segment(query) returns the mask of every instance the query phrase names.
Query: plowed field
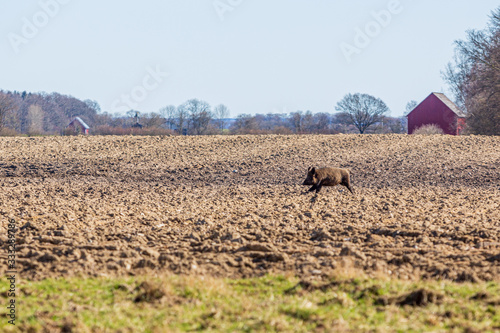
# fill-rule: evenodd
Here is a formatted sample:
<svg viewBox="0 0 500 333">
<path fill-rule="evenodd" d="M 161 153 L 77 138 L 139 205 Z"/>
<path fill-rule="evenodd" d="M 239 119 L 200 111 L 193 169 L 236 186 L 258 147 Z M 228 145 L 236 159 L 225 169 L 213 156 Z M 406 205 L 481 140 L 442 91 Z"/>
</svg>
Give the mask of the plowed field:
<svg viewBox="0 0 500 333">
<path fill-rule="evenodd" d="M 18 253 L 17 267 L 25 279 L 76 276 L 114 276 L 167 273 L 236 277 L 257 276 L 270 273 L 322 278 L 343 271 L 353 271 L 370 276 L 386 276 L 404 279 L 448 279 L 456 281 L 500 281 L 500 138 L 475 136 L 336 135 L 332 136 L 227 136 L 205 137 L 78 137 L 0 138 L 0 244 L 6 249 L 8 217 L 16 219 L 19 229 L 17 233 Z M 309 166 L 334 166 L 350 168 L 355 195 L 342 187 L 325 187 L 319 194 L 307 193 L 308 187 L 301 186 Z M 6 265 L 0 265 L 0 274 L 7 270 Z"/>
</svg>

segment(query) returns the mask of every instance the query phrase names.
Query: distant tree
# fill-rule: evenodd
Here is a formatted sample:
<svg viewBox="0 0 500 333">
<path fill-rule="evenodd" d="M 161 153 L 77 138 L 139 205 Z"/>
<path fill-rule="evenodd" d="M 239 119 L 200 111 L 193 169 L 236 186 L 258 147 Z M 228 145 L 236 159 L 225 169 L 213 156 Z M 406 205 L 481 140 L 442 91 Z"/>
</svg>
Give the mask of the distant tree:
<svg viewBox="0 0 500 333">
<path fill-rule="evenodd" d="M 488 27 L 483 30 L 471 30 L 467 32 L 467 36 L 465 40 L 456 41 L 455 58 L 453 63 L 449 63 L 443 75 L 455 96 L 456 102 L 461 108 L 467 112 L 467 125 L 469 131 L 476 134 L 493 135 L 500 135 L 500 6 L 491 15 Z"/>
<path fill-rule="evenodd" d="M 256 116 L 252 116 L 248 114 L 241 114 L 237 116 L 236 120 L 232 126 L 231 129 L 233 133 L 238 134 L 244 134 L 255 133 L 260 130 L 256 120 Z"/>
<path fill-rule="evenodd" d="M 337 104 L 336 109 L 338 111 L 344 113 L 349 117 L 350 121 L 359 131 L 362 135 L 372 125 L 382 121 L 385 114 L 390 110 L 382 100 L 367 94 L 358 94 L 348 94 Z"/>
<path fill-rule="evenodd" d="M 417 101 L 413 100 L 411 100 L 411 101 L 407 103 L 406 108 L 404 115 L 406 116 L 407 115 L 417 107 L 419 103 Z"/>
<path fill-rule="evenodd" d="M 315 128 L 315 132 L 318 133 L 322 133 L 324 134 L 328 132 L 330 123 L 330 115 L 326 113 L 316 113 L 313 118 L 314 120 Z"/>
<path fill-rule="evenodd" d="M 255 117 L 255 121 L 259 130 L 265 131 L 268 132 L 272 132 L 274 128 L 279 127 L 283 127 L 286 123 L 285 116 L 282 114 L 273 113 L 269 113 L 267 114 L 256 114 Z"/>
<path fill-rule="evenodd" d="M 216 120 L 217 126 L 217 127 L 220 131 L 222 133 L 224 129 L 224 119 L 228 117 L 229 115 L 229 110 L 224 104 L 220 104 L 214 108 L 214 116 Z"/>
<path fill-rule="evenodd" d="M 314 129 L 314 118 L 312 112 L 308 110 L 309 111 L 306 111 L 302 119 L 302 125 L 303 131 L 305 131 L 307 133 L 313 133 Z"/>
<path fill-rule="evenodd" d="M 339 112 L 334 115 L 334 119 L 335 123 L 347 125 L 347 124 L 351 124 L 351 118 L 349 114 L 343 112 Z"/>
<path fill-rule="evenodd" d="M 39 135 L 43 134 L 43 127 L 44 113 L 42 109 L 39 105 L 33 104 L 34 105 L 30 105 L 28 112 L 29 125 L 28 130 L 28 134 L 31 135 Z"/>
<path fill-rule="evenodd" d="M 144 114 L 141 121 L 143 126 L 149 128 L 161 128 L 165 123 L 165 119 L 162 115 L 158 113 L 152 112 L 153 113 Z"/>
<path fill-rule="evenodd" d="M 177 130 L 178 133 L 182 135 L 183 134 L 183 130 L 186 129 L 188 118 L 188 112 L 185 107 L 185 105 L 181 105 L 176 108 L 175 121 L 175 126 Z"/>
<path fill-rule="evenodd" d="M 386 117 L 384 121 L 384 124 L 387 129 L 388 132 L 392 133 L 401 134 L 406 133 L 406 129 L 405 126 L 406 122 L 406 118 L 404 117 Z"/>
<path fill-rule="evenodd" d="M 83 102 L 91 109 L 94 110 L 96 114 L 100 112 L 101 112 L 101 108 L 98 102 L 93 100 L 88 99 Z"/>
<path fill-rule="evenodd" d="M 160 109 L 160 113 L 165 120 L 168 129 L 172 130 L 175 126 L 175 120 L 177 109 L 174 105 L 169 105 Z"/>
<path fill-rule="evenodd" d="M 94 124 L 96 127 L 99 126 L 112 126 L 114 118 L 113 116 L 106 112 L 102 112 L 104 113 L 99 113 L 95 118 Z"/>
<path fill-rule="evenodd" d="M 54 121 L 59 123 L 59 126 L 66 127 L 69 121 L 73 119 L 77 116 L 81 117 L 88 125 L 93 126 L 94 118 L 97 113 L 97 111 L 90 107 L 84 102 L 78 99 L 71 96 L 55 93 L 50 94 L 42 94 L 38 96 L 41 97 L 52 104 L 52 108 L 58 109 L 58 112 L 54 112 L 54 117 L 58 118 L 60 119 L 54 119 Z M 43 105 L 43 104 L 39 104 L 45 112 L 53 113 Z M 64 113 L 65 119 L 61 119 L 62 114 Z"/>
<path fill-rule="evenodd" d="M 408 120 L 407 118 L 408 114 L 412 112 L 419 104 L 417 101 L 413 100 L 411 100 L 411 101 L 407 103 L 404 115 L 401 120 L 402 132 L 400 133 L 407 133 L 408 127 Z M 397 133 L 399 132 L 394 132 Z"/>
<path fill-rule="evenodd" d="M 11 97 L 7 94 L 1 91 L 0 92 L 0 130 L 1 132 L 6 124 L 7 117 L 13 112 L 17 109 L 16 105 Z"/>
<path fill-rule="evenodd" d="M 269 119 L 266 115 L 262 114 L 257 114 L 254 116 L 250 116 L 250 115 L 246 118 L 247 120 L 247 126 L 245 126 L 246 129 L 256 133 L 256 131 L 268 131 L 272 129 L 272 125 L 270 124 Z"/>
<path fill-rule="evenodd" d="M 303 130 L 302 125 L 303 112 L 301 111 L 295 111 L 297 112 L 290 113 L 289 118 L 290 124 L 292 129 L 294 133 L 302 133 Z"/>
<path fill-rule="evenodd" d="M 190 134 L 197 135 L 206 134 L 213 116 L 210 106 L 207 102 L 196 99 L 192 99 L 184 103 L 182 107 L 187 113 L 188 117 L 188 131 Z"/>
</svg>

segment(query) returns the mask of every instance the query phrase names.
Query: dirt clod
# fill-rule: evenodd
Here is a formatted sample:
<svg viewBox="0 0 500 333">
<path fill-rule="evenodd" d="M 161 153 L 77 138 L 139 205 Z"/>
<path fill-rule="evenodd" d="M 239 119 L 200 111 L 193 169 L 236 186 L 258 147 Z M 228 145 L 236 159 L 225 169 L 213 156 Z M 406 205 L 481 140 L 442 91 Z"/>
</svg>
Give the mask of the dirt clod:
<svg viewBox="0 0 500 333">
<path fill-rule="evenodd" d="M 147 282 L 143 282 L 136 288 L 137 294 L 134 299 L 135 303 L 145 302 L 150 303 L 157 301 L 163 298 L 166 294 L 164 290 L 160 287 Z"/>
</svg>

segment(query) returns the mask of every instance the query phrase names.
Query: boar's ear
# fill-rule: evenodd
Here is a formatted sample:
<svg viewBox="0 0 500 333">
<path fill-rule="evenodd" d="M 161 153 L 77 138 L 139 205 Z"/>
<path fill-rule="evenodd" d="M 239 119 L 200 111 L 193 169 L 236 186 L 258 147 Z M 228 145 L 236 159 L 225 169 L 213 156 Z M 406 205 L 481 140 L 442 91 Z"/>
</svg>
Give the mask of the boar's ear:
<svg viewBox="0 0 500 333">
<path fill-rule="evenodd" d="M 315 167 L 311 167 L 309 171 L 313 174 L 315 174 L 315 170 L 316 172 Z"/>
</svg>

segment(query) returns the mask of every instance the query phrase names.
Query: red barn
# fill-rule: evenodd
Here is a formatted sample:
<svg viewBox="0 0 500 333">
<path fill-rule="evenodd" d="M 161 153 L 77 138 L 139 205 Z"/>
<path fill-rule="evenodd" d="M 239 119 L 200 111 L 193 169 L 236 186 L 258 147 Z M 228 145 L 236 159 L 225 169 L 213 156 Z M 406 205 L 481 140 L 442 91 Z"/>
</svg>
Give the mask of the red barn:
<svg viewBox="0 0 500 333">
<path fill-rule="evenodd" d="M 465 126 L 465 114 L 449 99 L 443 93 L 432 93 L 421 103 L 416 107 L 407 115 L 408 121 L 408 134 L 412 134 L 417 129 L 425 125 L 434 124 L 441 128 L 445 134 L 454 135 L 459 135 Z"/>
<path fill-rule="evenodd" d="M 69 129 L 76 133 L 81 134 L 88 135 L 89 133 L 89 126 L 79 117 L 75 117 L 75 119 L 68 125 L 67 129 Z"/>
</svg>

